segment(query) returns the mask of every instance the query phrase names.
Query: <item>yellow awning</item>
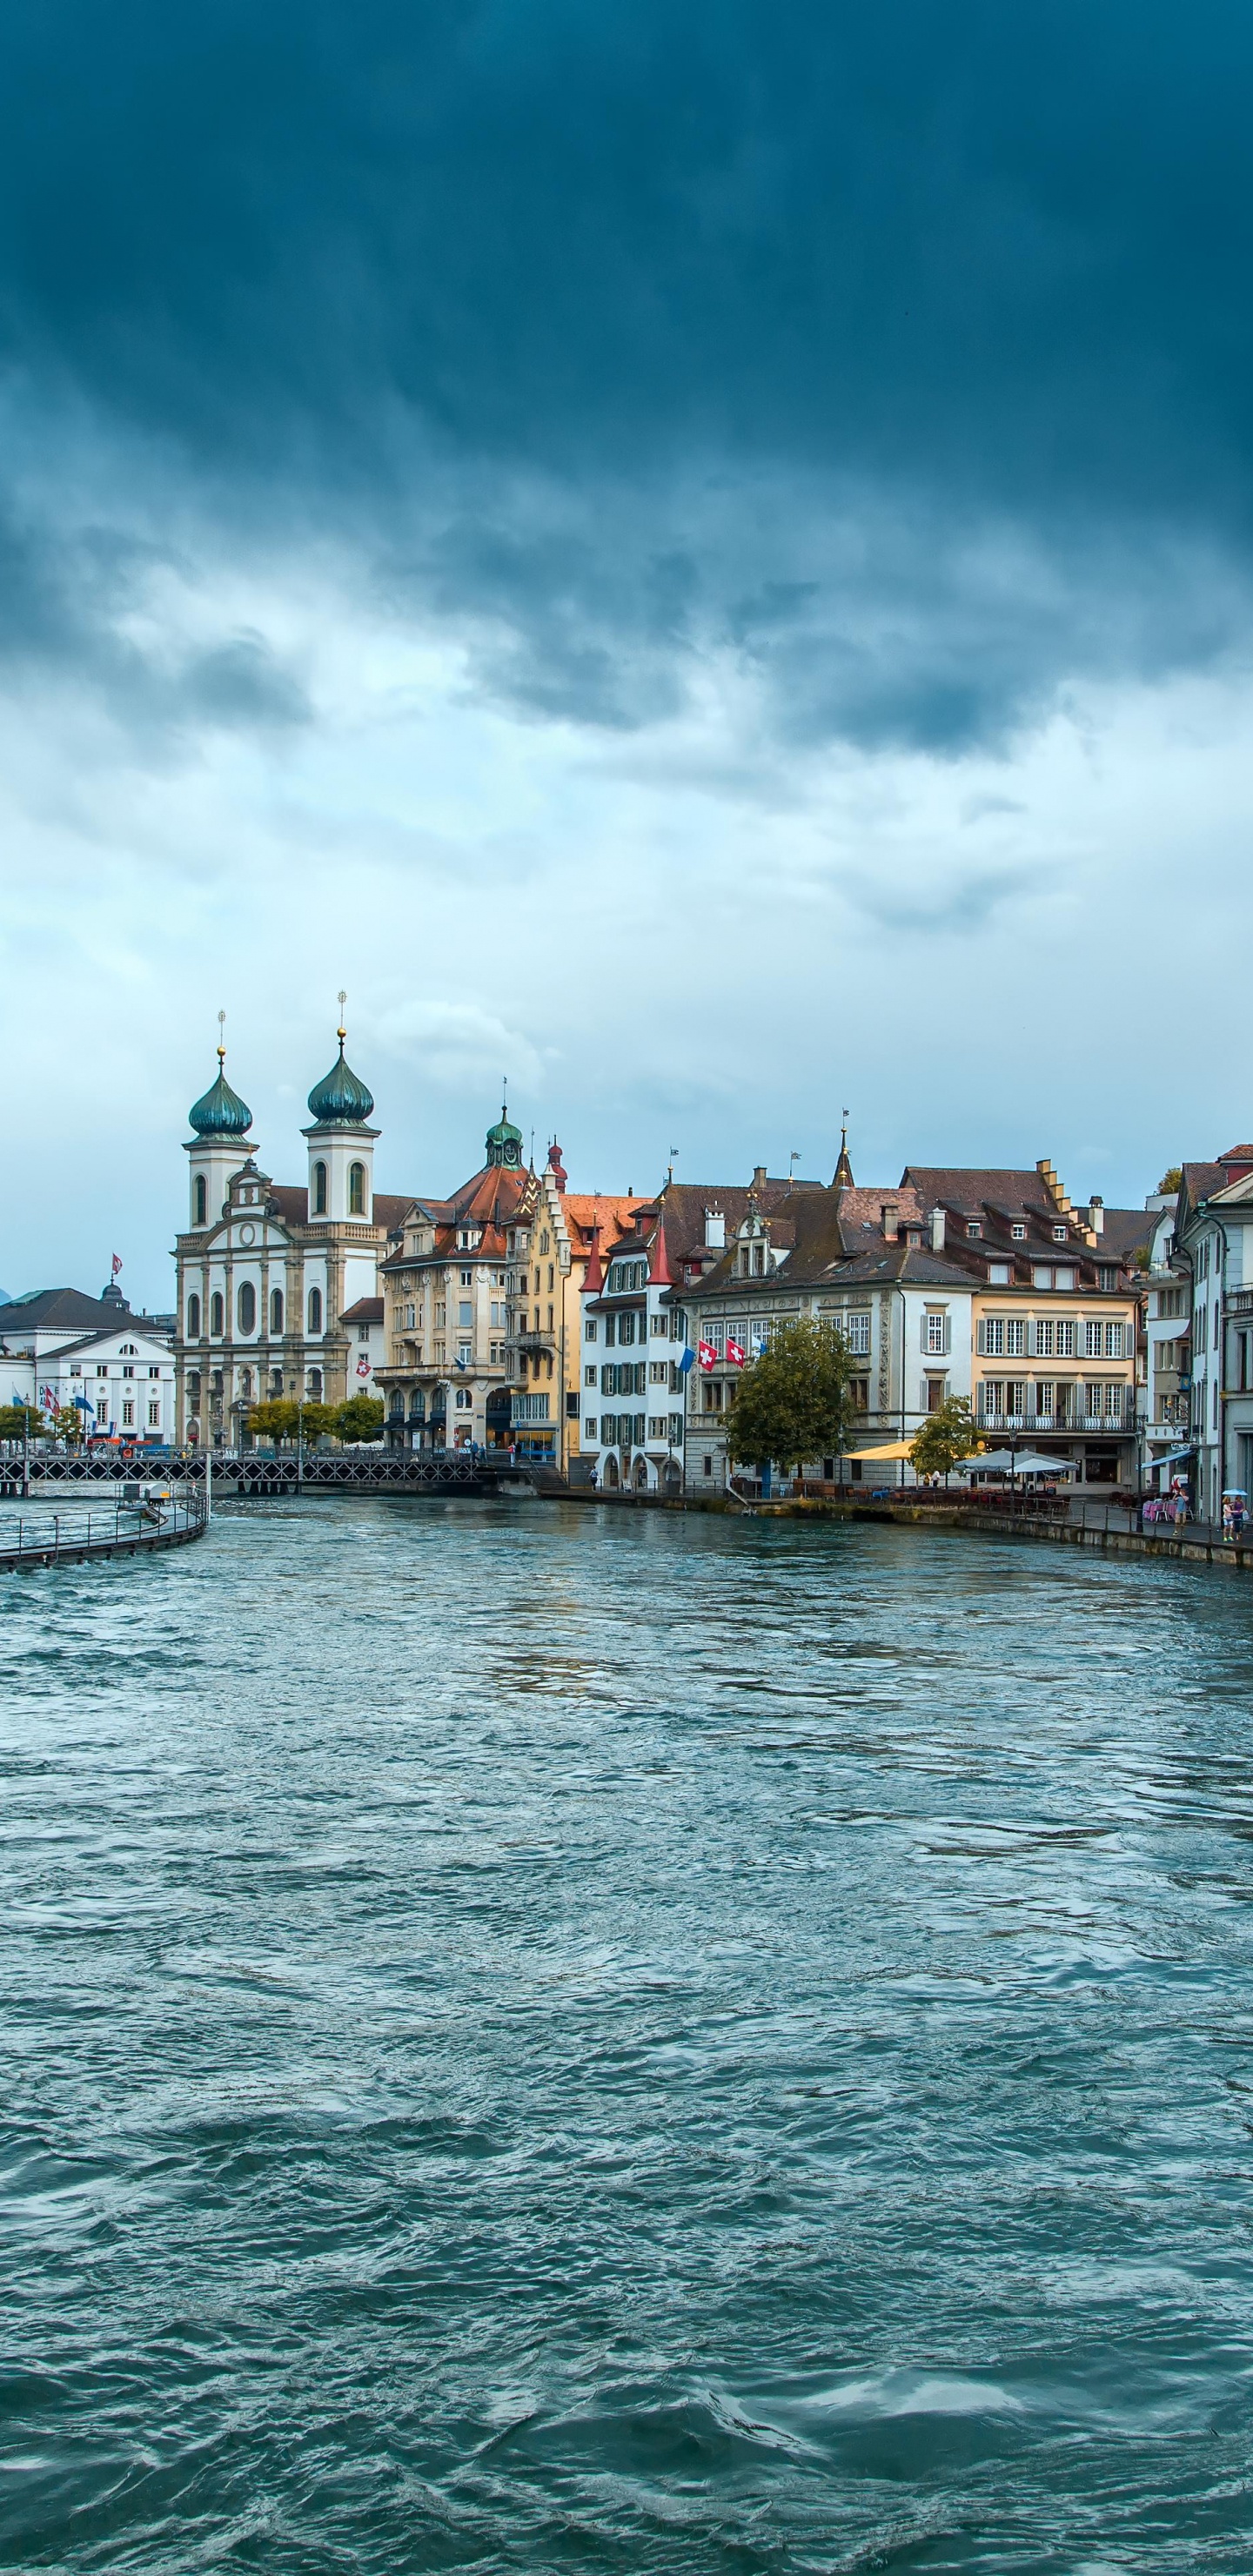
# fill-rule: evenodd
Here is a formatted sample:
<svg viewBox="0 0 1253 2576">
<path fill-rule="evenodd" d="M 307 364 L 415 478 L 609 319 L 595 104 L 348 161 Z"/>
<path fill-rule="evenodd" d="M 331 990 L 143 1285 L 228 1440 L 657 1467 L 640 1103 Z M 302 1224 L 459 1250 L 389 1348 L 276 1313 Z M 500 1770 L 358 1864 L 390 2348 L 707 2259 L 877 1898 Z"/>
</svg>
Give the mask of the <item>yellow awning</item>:
<svg viewBox="0 0 1253 2576">
<path fill-rule="evenodd" d="M 912 1444 L 903 1440 L 848 1453 L 851 1459 L 866 1461 L 898 1462 L 909 1458 Z"/>
</svg>

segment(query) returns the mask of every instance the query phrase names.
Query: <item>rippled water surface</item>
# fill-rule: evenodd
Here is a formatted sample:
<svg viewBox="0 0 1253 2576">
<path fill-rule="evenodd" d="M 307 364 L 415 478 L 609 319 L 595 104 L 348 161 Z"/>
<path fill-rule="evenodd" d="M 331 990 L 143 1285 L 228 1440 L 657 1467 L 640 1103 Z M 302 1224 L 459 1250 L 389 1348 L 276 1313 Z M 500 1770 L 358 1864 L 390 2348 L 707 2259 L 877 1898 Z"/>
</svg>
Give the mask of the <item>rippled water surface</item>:
<svg viewBox="0 0 1253 2576">
<path fill-rule="evenodd" d="M 1253 2026 L 1250 2021 L 1252 1591 L 1240 1577 L 914 1532 L 522 1506 L 319 1500 L 223 1509 L 208 1542 L 162 1561 L 0 1579 L 3 1770 L 3 2565 L 29 2570 L 522 2571 L 1233 2571 L 1253 2568 L 1249 2403 L 1253 2334 Z"/>
</svg>

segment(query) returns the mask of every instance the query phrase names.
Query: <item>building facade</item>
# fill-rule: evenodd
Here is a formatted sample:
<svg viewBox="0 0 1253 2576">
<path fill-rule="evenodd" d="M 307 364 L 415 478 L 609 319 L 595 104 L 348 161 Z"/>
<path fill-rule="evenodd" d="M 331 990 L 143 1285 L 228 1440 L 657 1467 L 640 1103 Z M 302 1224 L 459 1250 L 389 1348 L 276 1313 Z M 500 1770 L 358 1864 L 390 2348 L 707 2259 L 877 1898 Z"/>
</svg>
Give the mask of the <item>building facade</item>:
<svg viewBox="0 0 1253 2576">
<path fill-rule="evenodd" d="M 276 1183 L 259 1167 L 249 1135 L 251 1111 L 225 1080 L 223 1048 L 216 1082 L 189 1112 L 188 1225 L 176 1238 L 177 1317 L 174 1341 L 178 1436 L 192 1443 L 238 1446 L 252 1404 L 278 1396 L 337 1404 L 357 1390 L 356 1337 L 344 1317 L 362 1301 L 377 1298 L 379 1265 L 409 1201 L 375 1194 L 373 1098 L 345 1061 L 345 1031 L 340 1028 L 338 1061 L 308 1095 L 307 1182 L 299 1187 Z"/>
<path fill-rule="evenodd" d="M 1184 1296 L 1189 1337 L 1177 1345 L 1190 1400 L 1189 1466 L 1194 1507 L 1202 1518 L 1219 1522 L 1224 1493 L 1253 1489 L 1253 1144 L 1231 1148 L 1213 1162 L 1183 1164 L 1175 1214 L 1171 1267 Z"/>
<path fill-rule="evenodd" d="M 578 1483 L 592 1482 L 595 1457 L 583 1448 L 581 1395 L 584 1389 L 599 1390 L 599 1371 L 583 1350 L 583 1298 L 589 1271 L 598 1262 L 600 1244 L 613 1244 L 634 1222 L 637 1210 L 648 1203 L 628 1195 L 571 1193 L 558 1144 L 553 1140 L 529 1214 L 517 1221 L 511 1239 L 508 1367 L 512 1387 L 511 1430 L 518 1455 Z"/>
<path fill-rule="evenodd" d="M 99 1301 L 72 1290 L 41 1291 L 0 1306 L 0 1343 L 6 1375 L 3 1402 L 35 1406 L 45 1413 L 73 1408 L 80 1414 L 84 1438 L 105 1438 L 125 1444 L 170 1445 L 176 1430 L 175 1364 L 169 1333 L 158 1320 L 134 1316 L 114 1286 Z"/>
<path fill-rule="evenodd" d="M 503 1105 L 500 1121 L 486 1133 L 484 1166 L 447 1199 L 420 1197 L 407 1204 L 380 1266 L 385 1357 L 374 1371 L 374 1384 L 387 1406 L 387 1436 L 390 1447 L 421 1449 L 507 1446 L 511 1436 L 510 1288 L 515 1241 L 525 1240 L 536 1195 L 535 1175 L 522 1167 L 522 1138 Z"/>
</svg>

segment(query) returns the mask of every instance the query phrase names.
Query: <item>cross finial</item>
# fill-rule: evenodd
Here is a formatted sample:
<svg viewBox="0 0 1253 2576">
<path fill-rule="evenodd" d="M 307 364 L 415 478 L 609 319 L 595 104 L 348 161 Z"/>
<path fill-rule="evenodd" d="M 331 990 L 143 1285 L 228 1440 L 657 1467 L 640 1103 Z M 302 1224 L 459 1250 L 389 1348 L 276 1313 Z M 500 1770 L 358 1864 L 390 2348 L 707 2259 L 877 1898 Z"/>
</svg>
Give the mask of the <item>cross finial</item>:
<svg viewBox="0 0 1253 2576">
<path fill-rule="evenodd" d="M 346 1027 L 344 1023 L 344 1008 L 346 1001 L 346 991 L 341 989 L 337 996 L 340 1014 L 340 1023 L 337 1033 L 341 1046 L 341 1054 L 346 1038 Z"/>
<path fill-rule="evenodd" d="M 225 1049 L 223 1035 L 226 1015 L 224 1009 L 220 1009 L 218 1013 L 219 1031 L 219 1042 L 217 1051 L 220 1063 L 224 1060 Z"/>
</svg>

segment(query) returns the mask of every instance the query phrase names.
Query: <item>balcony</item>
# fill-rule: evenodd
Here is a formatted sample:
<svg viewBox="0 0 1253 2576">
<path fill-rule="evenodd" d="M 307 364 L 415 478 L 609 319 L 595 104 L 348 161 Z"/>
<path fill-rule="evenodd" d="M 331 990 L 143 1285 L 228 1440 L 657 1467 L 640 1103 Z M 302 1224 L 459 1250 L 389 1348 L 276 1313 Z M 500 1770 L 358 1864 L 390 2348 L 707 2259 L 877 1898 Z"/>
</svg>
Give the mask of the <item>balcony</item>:
<svg viewBox="0 0 1253 2576">
<path fill-rule="evenodd" d="M 1098 1434 L 1108 1437 L 1130 1437 L 1135 1429 L 1131 1415 L 1121 1412 L 1117 1415 L 1067 1413 L 1022 1415 L 979 1413 L 974 1418 L 974 1428 L 979 1436 L 992 1432 L 1035 1436 L 1040 1435 L 1065 1436 L 1081 1434 Z"/>
<path fill-rule="evenodd" d="M 555 1330 L 547 1329 L 542 1331 L 528 1330 L 519 1331 L 514 1338 L 519 1352 L 525 1354 L 554 1351 L 558 1342 Z"/>
</svg>

